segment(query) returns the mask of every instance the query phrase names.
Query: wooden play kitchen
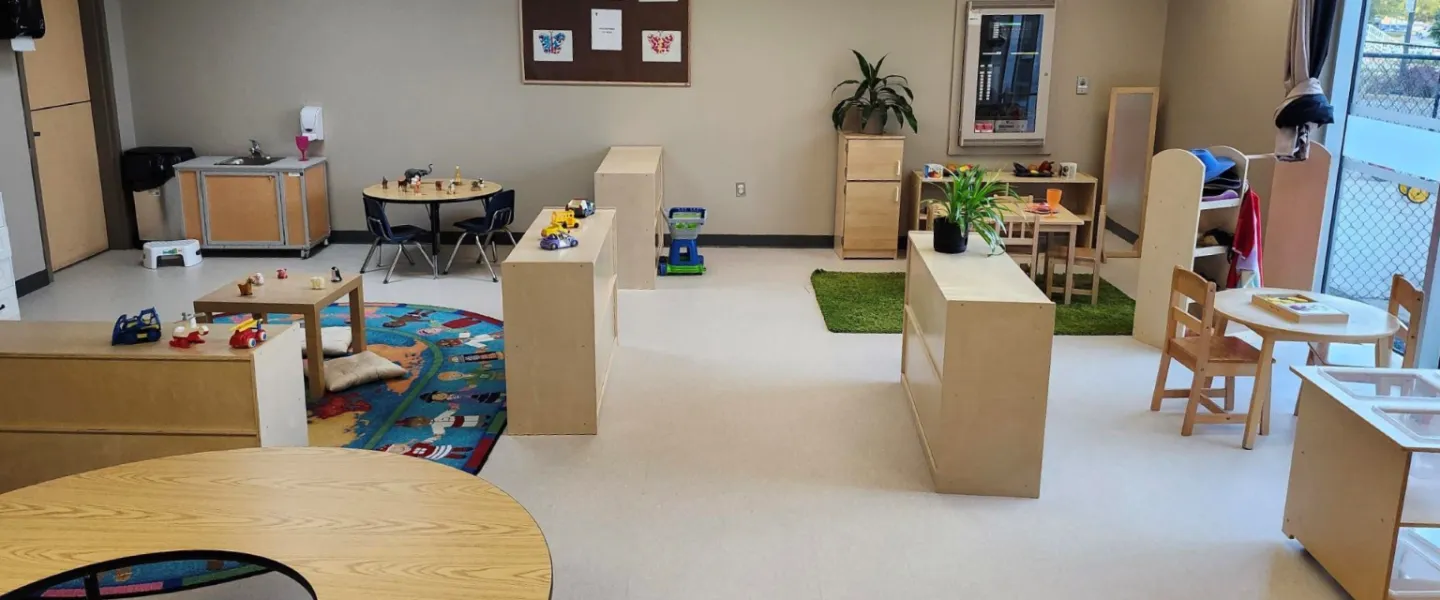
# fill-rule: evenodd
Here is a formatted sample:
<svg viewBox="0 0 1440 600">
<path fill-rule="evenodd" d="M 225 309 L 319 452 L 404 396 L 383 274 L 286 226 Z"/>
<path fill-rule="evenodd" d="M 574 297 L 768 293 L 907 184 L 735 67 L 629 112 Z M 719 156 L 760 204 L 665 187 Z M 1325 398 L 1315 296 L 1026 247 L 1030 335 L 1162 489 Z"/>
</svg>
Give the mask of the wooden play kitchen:
<svg viewBox="0 0 1440 600">
<path fill-rule="evenodd" d="M 297 250 L 304 259 L 318 245 L 328 243 L 331 232 L 327 159 L 319 157 L 304 161 L 288 157 L 265 165 L 226 165 L 232 158 L 220 156 L 204 156 L 175 165 L 181 192 L 181 206 L 185 238 L 200 240 L 203 249 L 240 249 Z"/>
<path fill-rule="evenodd" d="M 155 561 L 158 553 L 184 553 L 197 560 L 245 554 L 277 565 L 318 600 L 410 600 L 414 599 L 547 600 L 552 592 L 552 564 L 546 539 L 531 515 L 508 494 L 481 478 L 441 464 L 383 452 L 332 448 L 267 448 L 186 455 L 134 463 L 76 475 L 0 495 L 0 597 L 35 598 L 51 586 L 122 566 Z"/>
<path fill-rule="evenodd" d="M 338 283 L 328 276 L 319 280 L 319 289 L 313 288 L 311 276 L 292 274 L 287 279 L 269 278 L 265 284 L 251 287 L 252 295 L 242 296 L 237 286 L 242 280 L 227 284 L 194 302 L 194 312 L 203 322 L 212 322 L 214 318 L 223 315 L 251 315 L 260 320 L 265 320 L 271 313 L 303 316 L 307 348 L 311 349 L 311 359 L 307 360 L 308 391 L 311 398 L 321 398 L 326 391 L 323 360 L 318 349 L 322 347 L 320 313 L 327 307 L 348 294 L 352 334 L 351 351 L 357 354 L 366 350 L 363 279 L 358 273 L 342 277 Z"/>
<path fill-rule="evenodd" d="M 986 253 L 987 244 L 972 233 L 969 252 L 954 255 L 936 253 L 932 232 L 909 233 L 902 353 L 902 383 L 907 393 L 938 493 L 1039 498 L 1056 305 L 1043 294 L 1008 255 Z"/>
<path fill-rule="evenodd" d="M 595 205 L 600 208 L 610 208 L 617 211 L 617 232 L 619 287 L 626 290 L 650 290 L 656 287 L 658 257 L 665 252 L 664 235 L 667 230 L 664 211 L 664 150 L 658 146 L 613 146 L 594 175 Z"/>
<path fill-rule="evenodd" d="M 835 252 L 842 258 L 894 259 L 898 256 L 899 238 L 896 229 L 901 213 L 901 184 L 905 137 L 893 135 L 870 135 L 842 132 L 838 138 L 838 156 L 834 237 Z"/>
<path fill-rule="evenodd" d="M 1440 554 L 1434 546 L 1440 535 L 1440 410 L 1440 371 L 1304 367 L 1293 368 L 1303 382 L 1300 394 L 1303 411 L 1298 421 L 1282 531 L 1301 544 L 1355 600 L 1420 599 L 1440 598 Z"/>
<path fill-rule="evenodd" d="M 184 350 L 171 347 L 163 341 L 137 345 L 111 346 L 112 323 L 0 321 L 0 431 L 0 492 L 94 469 L 145 459 L 207 451 L 266 446 L 305 446 L 308 442 L 303 374 L 300 362 L 301 333 L 298 328 L 278 326 L 268 330 L 269 340 L 255 349 L 231 349 L 222 330 L 213 331 L 205 343 Z"/>
<path fill-rule="evenodd" d="M 618 337 L 618 266 L 622 263 L 617 234 L 620 218 L 615 209 L 598 209 L 570 232 L 579 242 L 578 246 L 560 250 L 542 250 L 538 245 L 543 230 L 551 224 L 552 213 L 565 208 L 545 207 L 501 266 L 505 284 L 502 288 L 506 329 L 507 435 L 592 435 L 598 433 L 598 415 Z M 656 273 L 652 263 L 649 270 L 652 276 Z"/>
</svg>

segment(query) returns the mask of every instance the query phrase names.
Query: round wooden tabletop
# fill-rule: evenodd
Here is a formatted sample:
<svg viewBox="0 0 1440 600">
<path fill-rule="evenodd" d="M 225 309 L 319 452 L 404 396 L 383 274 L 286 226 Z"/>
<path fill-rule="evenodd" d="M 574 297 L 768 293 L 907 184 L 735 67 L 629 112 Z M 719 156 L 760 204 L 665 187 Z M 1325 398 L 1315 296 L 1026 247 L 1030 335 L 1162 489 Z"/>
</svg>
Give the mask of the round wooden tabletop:
<svg viewBox="0 0 1440 600">
<path fill-rule="evenodd" d="M 478 189 L 472 189 L 472 183 L 478 180 L 462 178 L 456 188 L 456 193 L 452 194 L 445 192 L 451 179 L 424 179 L 419 186 L 419 191 L 409 191 L 401 187 L 399 183 L 391 181 L 385 187 L 378 183 L 362 190 L 365 197 L 389 203 L 435 204 L 472 201 L 488 197 L 500 192 L 504 187 L 493 181 L 482 181 Z M 441 182 L 442 189 L 436 190 L 435 181 Z"/>
<path fill-rule="evenodd" d="M 1230 321 L 1242 324 L 1264 336 L 1284 341 L 1329 342 L 1371 342 L 1395 334 L 1401 326 L 1399 320 L 1382 309 L 1352 300 L 1315 292 L 1270 288 L 1243 288 L 1223 291 L 1216 295 L 1216 312 Z M 1287 320 L 1253 304 L 1251 299 L 1258 294 L 1303 294 L 1348 314 L 1350 319 L 1345 323 L 1298 323 Z"/>
<path fill-rule="evenodd" d="M 483 479 L 437 463 L 382 452 L 328 448 L 262 448 L 187 455 L 139 462 L 59 479 L 0 495 L 0 596 L 41 581 L 49 586 L 84 574 L 79 569 L 145 555 L 202 550 L 258 556 L 288 567 L 310 587 L 318 600 L 387 599 L 547 599 L 551 592 L 552 567 L 547 544 L 532 516 L 511 497 Z"/>
</svg>

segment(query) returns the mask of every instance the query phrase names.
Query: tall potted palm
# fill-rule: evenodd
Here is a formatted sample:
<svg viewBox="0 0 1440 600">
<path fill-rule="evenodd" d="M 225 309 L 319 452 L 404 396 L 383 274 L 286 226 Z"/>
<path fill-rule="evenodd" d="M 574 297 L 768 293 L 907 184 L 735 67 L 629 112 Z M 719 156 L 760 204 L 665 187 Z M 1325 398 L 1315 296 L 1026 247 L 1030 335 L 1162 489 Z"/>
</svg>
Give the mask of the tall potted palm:
<svg viewBox="0 0 1440 600">
<path fill-rule="evenodd" d="M 964 253 L 967 249 L 970 232 L 978 234 L 990 248 L 994 248 L 1002 238 L 1005 230 L 1003 216 L 1012 210 L 997 201 L 997 197 L 1010 194 L 1008 185 L 998 182 L 996 174 L 987 174 L 984 170 L 966 165 L 956 170 L 947 170 L 948 181 L 934 184 L 944 192 L 944 198 L 940 200 L 927 200 L 931 217 L 934 221 L 934 244 L 937 252 L 953 254 Z"/>
<path fill-rule="evenodd" d="M 892 112 L 903 130 L 906 125 L 918 133 L 918 124 L 910 103 L 915 98 L 905 77 L 898 75 L 880 75 L 886 56 L 872 65 L 859 51 L 852 50 L 861 71 L 861 79 L 846 80 L 835 87 L 831 94 L 848 85 L 855 85 L 855 90 L 851 95 L 837 104 L 832 111 L 832 121 L 837 130 L 845 131 L 852 127 L 857 131 L 874 134 L 883 133 Z"/>
</svg>

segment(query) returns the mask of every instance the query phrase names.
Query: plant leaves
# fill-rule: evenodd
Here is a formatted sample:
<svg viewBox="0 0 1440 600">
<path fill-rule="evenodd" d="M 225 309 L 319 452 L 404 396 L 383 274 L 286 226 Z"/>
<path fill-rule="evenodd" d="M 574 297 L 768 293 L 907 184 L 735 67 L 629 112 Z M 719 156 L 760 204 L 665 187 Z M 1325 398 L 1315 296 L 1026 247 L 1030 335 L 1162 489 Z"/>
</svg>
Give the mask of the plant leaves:
<svg viewBox="0 0 1440 600">
<path fill-rule="evenodd" d="M 849 84 L 859 85 L 860 82 L 852 79 L 844 81 L 836 85 L 832 90 L 832 95 L 842 87 Z"/>
<path fill-rule="evenodd" d="M 885 61 L 888 57 L 888 54 L 883 56 L 878 62 L 874 64 L 872 71 L 872 76 L 878 80 L 882 81 L 884 80 L 880 80 L 880 74 L 882 66 Z"/>
<path fill-rule="evenodd" d="M 862 73 L 864 83 L 860 84 L 863 86 L 873 86 L 874 72 L 869 63 L 862 54 L 852 48 L 852 52 L 857 59 Z"/>
</svg>

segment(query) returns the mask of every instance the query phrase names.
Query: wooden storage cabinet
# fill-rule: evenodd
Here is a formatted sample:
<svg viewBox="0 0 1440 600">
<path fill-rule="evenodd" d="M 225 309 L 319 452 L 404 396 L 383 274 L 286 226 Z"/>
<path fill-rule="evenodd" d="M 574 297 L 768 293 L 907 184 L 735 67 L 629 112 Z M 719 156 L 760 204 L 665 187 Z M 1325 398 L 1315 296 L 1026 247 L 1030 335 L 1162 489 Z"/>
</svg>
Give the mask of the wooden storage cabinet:
<svg viewBox="0 0 1440 600">
<path fill-rule="evenodd" d="M 658 146 L 613 146 L 594 175 L 595 201 L 597 207 L 616 209 L 619 251 L 619 287 L 628 290 L 650 290 L 655 288 L 657 277 L 657 261 L 659 254 L 666 251 L 663 238 L 668 229 L 663 206 L 664 183 L 663 148 Z"/>
<path fill-rule="evenodd" d="M 315 246 L 327 243 L 331 231 L 329 210 L 328 165 L 322 157 L 302 163 L 295 159 L 287 159 L 262 167 L 229 167 L 215 165 L 225 157 L 203 157 L 177 165 L 181 194 L 181 210 L 187 238 L 200 240 L 204 249 L 286 249 L 299 251 L 306 258 Z"/>
<path fill-rule="evenodd" d="M 895 258 L 898 254 L 898 237 L 901 209 L 901 184 L 904 153 L 904 138 L 900 136 L 878 136 L 842 133 L 839 137 L 836 192 L 835 250 L 841 258 Z"/>
<path fill-rule="evenodd" d="M 502 266 L 505 284 L 502 288 L 506 322 L 506 347 L 508 435 L 592 435 L 598 433 L 598 415 L 619 333 L 617 320 L 619 249 L 617 210 L 599 209 L 574 232 L 580 245 L 560 251 L 542 251 L 535 242 L 523 242 L 506 259 Z M 539 240 L 541 231 L 549 222 L 554 207 L 543 209 L 525 234 L 524 240 Z"/>
</svg>

